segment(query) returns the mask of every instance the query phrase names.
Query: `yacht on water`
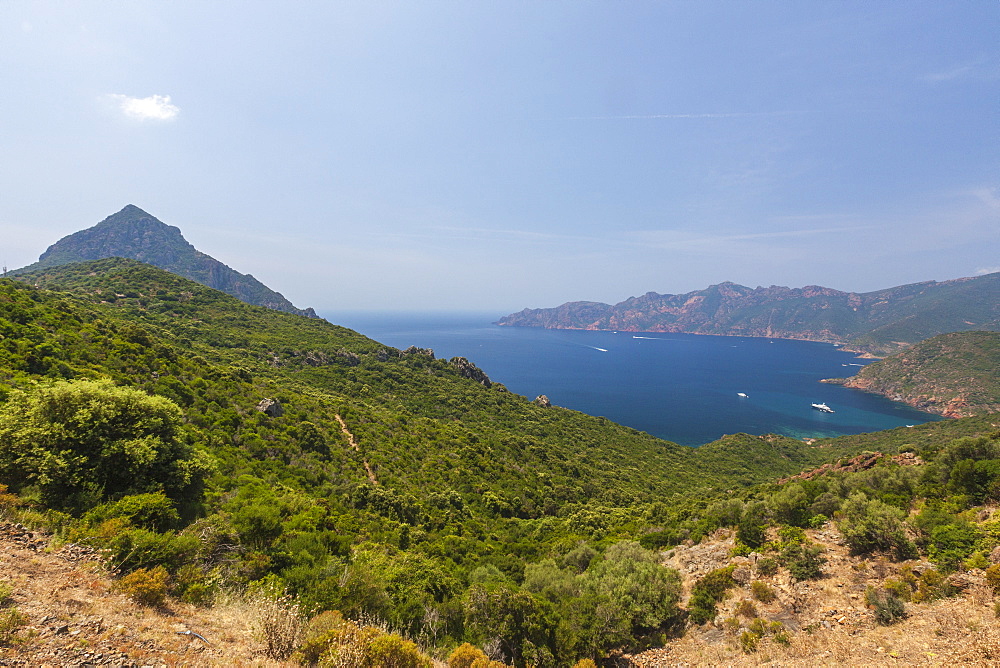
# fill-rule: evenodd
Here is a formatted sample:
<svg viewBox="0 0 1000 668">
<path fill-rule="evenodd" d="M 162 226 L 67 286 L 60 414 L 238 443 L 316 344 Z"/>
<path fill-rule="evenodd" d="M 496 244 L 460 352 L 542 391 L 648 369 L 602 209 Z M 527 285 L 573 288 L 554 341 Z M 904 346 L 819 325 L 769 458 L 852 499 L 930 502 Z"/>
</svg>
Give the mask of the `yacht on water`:
<svg viewBox="0 0 1000 668">
<path fill-rule="evenodd" d="M 829 413 L 834 413 L 834 410 L 830 408 L 827 404 L 823 403 L 811 403 L 812 408 L 822 412 Z"/>
<path fill-rule="evenodd" d="M 747 394 L 742 392 L 738 392 L 737 395 L 741 398 L 747 398 L 748 396 Z"/>
</svg>

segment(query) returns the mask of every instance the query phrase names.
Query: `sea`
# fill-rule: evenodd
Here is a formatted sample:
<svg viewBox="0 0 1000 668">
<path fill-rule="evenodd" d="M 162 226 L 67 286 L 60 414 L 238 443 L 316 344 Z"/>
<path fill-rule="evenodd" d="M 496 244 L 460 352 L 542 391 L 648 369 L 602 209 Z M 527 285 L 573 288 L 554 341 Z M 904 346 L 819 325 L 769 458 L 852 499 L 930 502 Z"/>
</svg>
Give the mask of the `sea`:
<svg viewBox="0 0 1000 668">
<path fill-rule="evenodd" d="M 433 350 L 437 358 L 465 357 L 510 390 L 531 399 L 544 394 L 555 405 L 597 415 L 679 444 L 698 446 L 732 433 L 775 433 L 801 439 L 827 437 L 876 431 L 944 419 L 886 398 L 833 384 L 821 383 L 821 379 L 852 376 L 873 360 L 863 359 L 832 344 L 764 338 L 655 333 L 582 331 L 500 326 L 493 324 L 502 313 L 411 313 L 331 312 L 320 314 L 332 323 L 346 326 L 380 342 L 403 350 L 412 345 Z M 827 413 L 811 408 L 813 403 L 825 403 L 835 412 Z"/>
</svg>

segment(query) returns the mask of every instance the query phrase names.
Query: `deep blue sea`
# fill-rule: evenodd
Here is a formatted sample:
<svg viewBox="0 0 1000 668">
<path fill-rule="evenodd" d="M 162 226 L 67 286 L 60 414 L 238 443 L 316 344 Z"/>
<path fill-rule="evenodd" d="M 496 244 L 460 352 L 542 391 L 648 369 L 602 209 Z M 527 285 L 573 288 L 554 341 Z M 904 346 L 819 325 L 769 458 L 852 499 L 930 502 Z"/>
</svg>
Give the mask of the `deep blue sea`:
<svg viewBox="0 0 1000 668">
<path fill-rule="evenodd" d="M 829 344 L 774 339 L 629 332 L 598 332 L 493 326 L 501 313 L 440 314 L 331 312 L 323 314 L 331 322 L 346 326 L 383 343 L 402 349 L 412 345 L 433 349 L 437 358 L 465 357 L 484 370 L 491 379 L 530 399 L 544 393 L 554 404 L 601 416 L 680 444 L 697 446 L 731 433 L 778 433 L 797 438 L 835 436 L 880 430 L 942 419 L 881 397 L 835 385 L 820 383 L 821 378 L 853 376 L 867 361 Z M 811 408 L 812 403 L 826 402 L 835 412 L 830 415 Z"/>
</svg>

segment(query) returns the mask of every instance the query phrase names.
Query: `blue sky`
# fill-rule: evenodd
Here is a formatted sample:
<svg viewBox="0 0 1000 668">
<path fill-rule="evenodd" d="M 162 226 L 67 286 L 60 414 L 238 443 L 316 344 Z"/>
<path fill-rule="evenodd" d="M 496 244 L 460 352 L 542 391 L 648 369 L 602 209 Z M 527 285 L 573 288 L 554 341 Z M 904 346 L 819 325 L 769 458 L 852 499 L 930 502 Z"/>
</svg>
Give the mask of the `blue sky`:
<svg viewBox="0 0 1000 668">
<path fill-rule="evenodd" d="M 361 309 L 496 310 L 498 314 L 573 300 L 617 301 L 649 291 L 681 293 L 729 280 L 748 285 L 818 285 L 858 291 L 1000 271 L 1000 3 L 990 0 L 952 2 L 538 2 L 338 2 L 0 3 L 0 262 L 11 268 L 31 263 L 50 244 L 133 203 L 180 230 L 200 249 L 280 291 L 298 305 L 326 311 Z"/>
</svg>

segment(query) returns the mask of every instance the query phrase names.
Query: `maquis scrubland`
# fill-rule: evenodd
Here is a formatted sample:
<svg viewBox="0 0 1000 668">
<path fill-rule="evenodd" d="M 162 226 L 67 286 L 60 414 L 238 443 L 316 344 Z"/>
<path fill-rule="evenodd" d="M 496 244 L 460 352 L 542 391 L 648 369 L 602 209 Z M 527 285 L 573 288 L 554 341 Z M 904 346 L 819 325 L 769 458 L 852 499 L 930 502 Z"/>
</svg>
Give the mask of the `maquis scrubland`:
<svg viewBox="0 0 1000 668">
<path fill-rule="evenodd" d="M 303 616 L 334 621 L 290 643 L 269 646 L 276 658 L 339 666 L 348 620 L 378 620 L 393 632 L 366 644 L 359 665 L 419 666 L 450 657 L 453 665 L 560 666 L 606 662 L 617 653 L 658 645 L 714 618 L 717 604 L 733 584 L 731 569 L 707 573 L 686 596 L 676 572 L 662 565 L 661 552 L 675 545 L 696 543 L 721 527 L 736 531 L 738 553 L 757 552 L 799 580 L 819 576 L 823 561 L 802 531 L 833 519 L 854 553 L 929 558 L 939 573 L 989 565 L 986 557 L 1000 542 L 1000 522 L 977 522 L 974 508 L 1000 500 L 1000 434 L 991 415 L 807 443 L 776 435 L 732 435 L 696 448 L 684 447 L 611 422 L 516 395 L 463 358 L 438 359 L 427 349 L 394 349 L 321 319 L 254 306 L 142 262 L 114 258 L 37 269 L 0 281 L 0 482 L 8 488 L 2 512 L 20 521 L 49 528 L 60 539 L 99 547 L 116 576 L 192 603 L 209 606 L 221 591 L 263 591 L 295 604 Z M 873 468 L 777 483 L 780 478 L 869 451 L 914 454 L 922 465 L 902 467 L 886 456 Z M 872 608 L 891 624 L 904 590 L 874 591 Z"/>
</svg>

